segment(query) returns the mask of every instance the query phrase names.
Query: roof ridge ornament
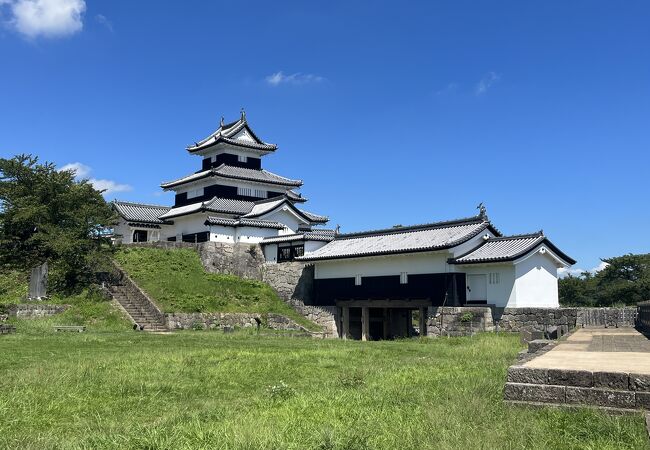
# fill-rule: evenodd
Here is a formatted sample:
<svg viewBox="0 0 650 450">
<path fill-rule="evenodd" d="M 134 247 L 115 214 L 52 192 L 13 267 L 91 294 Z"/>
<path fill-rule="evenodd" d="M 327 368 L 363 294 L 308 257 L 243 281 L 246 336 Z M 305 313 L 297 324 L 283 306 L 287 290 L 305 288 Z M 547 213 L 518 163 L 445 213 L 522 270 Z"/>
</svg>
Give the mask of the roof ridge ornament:
<svg viewBox="0 0 650 450">
<path fill-rule="evenodd" d="M 478 206 L 476 207 L 479 211 L 478 217 L 482 218 L 487 220 L 487 215 L 486 208 L 483 202 L 480 202 Z"/>
<path fill-rule="evenodd" d="M 223 127 L 225 123 L 224 120 L 225 120 L 224 116 L 221 116 L 220 125 L 220 127 L 224 128 Z"/>
<path fill-rule="evenodd" d="M 246 120 L 246 114 L 244 108 L 242 107 L 240 111 L 241 115 L 241 120 L 245 122 Z"/>
</svg>

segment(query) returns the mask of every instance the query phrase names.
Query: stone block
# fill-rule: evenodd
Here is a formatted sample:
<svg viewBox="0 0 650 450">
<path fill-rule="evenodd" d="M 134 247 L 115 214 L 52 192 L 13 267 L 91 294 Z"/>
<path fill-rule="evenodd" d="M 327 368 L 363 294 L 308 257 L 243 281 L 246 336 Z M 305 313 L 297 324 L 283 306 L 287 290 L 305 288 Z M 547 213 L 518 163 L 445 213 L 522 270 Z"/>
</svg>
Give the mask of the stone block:
<svg viewBox="0 0 650 450">
<path fill-rule="evenodd" d="M 566 386 L 557 386 L 519 383 L 513 383 L 509 382 L 505 384 L 504 395 L 504 400 L 553 403 L 565 403 L 565 396 Z"/>
<path fill-rule="evenodd" d="M 578 370 L 548 369 L 548 383 L 555 385 L 575 386 L 582 387 L 589 387 L 593 386 L 593 373 L 589 371 Z"/>
<path fill-rule="evenodd" d="M 549 345 L 553 343 L 551 342 L 553 341 L 542 339 L 538 340 L 534 340 L 529 342 L 528 345 L 528 353 L 535 353 L 543 349 Z"/>
<path fill-rule="evenodd" d="M 650 375 L 646 374 L 629 374 L 629 389 L 635 391 L 650 392 Z"/>
<path fill-rule="evenodd" d="M 584 388 L 580 387 L 566 386 L 566 400 L 567 404 L 601 406 L 606 407 L 632 409 L 636 407 L 635 395 L 633 392 L 604 389 Z"/>
<path fill-rule="evenodd" d="M 650 392 L 637 392 L 635 393 L 636 403 L 636 407 L 639 408 L 643 408 L 647 410 L 650 410 Z"/>
<path fill-rule="evenodd" d="M 549 326 L 548 328 L 547 326 L 546 337 L 547 339 L 556 340 L 560 337 L 558 327 L 554 326 Z"/>
<path fill-rule="evenodd" d="M 627 373 L 613 372 L 593 372 L 593 386 L 596 388 L 601 388 L 619 390 L 628 390 L 629 386 L 629 378 Z"/>
</svg>

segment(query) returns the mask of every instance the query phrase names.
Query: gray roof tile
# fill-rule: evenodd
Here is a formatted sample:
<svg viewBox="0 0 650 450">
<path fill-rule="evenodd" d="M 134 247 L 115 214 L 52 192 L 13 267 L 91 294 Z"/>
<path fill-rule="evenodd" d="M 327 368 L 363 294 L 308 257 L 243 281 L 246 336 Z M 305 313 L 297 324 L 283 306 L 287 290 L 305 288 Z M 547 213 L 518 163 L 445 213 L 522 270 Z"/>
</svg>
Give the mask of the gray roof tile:
<svg viewBox="0 0 650 450">
<path fill-rule="evenodd" d="M 160 216 L 170 211 L 170 207 L 155 205 L 143 204 L 119 201 L 116 200 L 112 202 L 113 208 L 117 211 L 119 215 L 129 222 L 137 222 L 153 224 L 169 224 L 174 223 L 160 219 Z"/>
<path fill-rule="evenodd" d="M 536 233 L 520 235 L 491 238 L 485 241 L 475 248 L 461 256 L 450 259 L 449 262 L 455 264 L 464 264 L 489 263 L 511 261 L 519 258 L 527 254 L 542 244 L 546 245 L 559 257 L 569 264 L 574 264 L 575 261 L 562 252 L 549 241 L 541 231 Z"/>
<path fill-rule="evenodd" d="M 333 241 L 317 250 L 297 259 L 308 261 L 357 257 L 426 251 L 430 251 L 449 248 L 464 242 L 488 228 L 492 228 L 490 222 L 479 217 L 410 227 L 405 227 L 343 235 L 338 235 Z"/>
<path fill-rule="evenodd" d="M 292 187 L 299 187 L 304 183 L 300 180 L 295 180 L 283 177 L 263 169 L 260 170 L 231 166 L 222 163 L 220 166 L 207 170 L 198 172 L 173 181 L 161 183 L 162 189 L 167 189 L 179 186 L 189 182 L 213 176 L 251 181 L 255 181 L 263 183 Z"/>
</svg>

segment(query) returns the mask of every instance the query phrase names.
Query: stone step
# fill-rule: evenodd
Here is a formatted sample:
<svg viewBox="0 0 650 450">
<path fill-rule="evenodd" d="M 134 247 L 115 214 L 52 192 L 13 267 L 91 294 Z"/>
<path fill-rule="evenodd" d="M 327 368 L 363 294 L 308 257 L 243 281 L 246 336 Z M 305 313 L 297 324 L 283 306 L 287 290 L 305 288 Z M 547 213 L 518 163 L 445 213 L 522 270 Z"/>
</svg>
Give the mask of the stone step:
<svg viewBox="0 0 650 450">
<path fill-rule="evenodd" d="M 640 374 L 620 372 L 595 372 L 583 370 L 557 369 L 535 368 L 519 365 L 509 366 L 507 373 L 507 381 L 514 383 L 549 385 L 607 389 L 650 392 L 650 374 Z"/>
<path fill-rule="evenodd" d="M 592 388 L 559 385 L 537 384 L 507 382 L 504 391 L 504 400 L 509 401 L 539 403 L 547 403 L 557 405 L 568 405 L 572 406 L 581 405 L 610 408 L 629 409 L 650 409 L 650 392 Z"/>
</svg>

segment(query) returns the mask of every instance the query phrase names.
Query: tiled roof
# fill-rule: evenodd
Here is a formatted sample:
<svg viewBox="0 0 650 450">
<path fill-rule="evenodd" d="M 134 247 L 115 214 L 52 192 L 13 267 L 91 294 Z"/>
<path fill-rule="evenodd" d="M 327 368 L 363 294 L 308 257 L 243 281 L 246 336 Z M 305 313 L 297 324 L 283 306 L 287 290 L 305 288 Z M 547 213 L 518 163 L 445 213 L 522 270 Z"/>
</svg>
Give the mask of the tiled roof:
<svg viewBox="0 0 650 450">
<path fill-rule="evenodd" d="M 297 215 L 302 216 L 305 221 L 313 223 L 325 223 L 329 220 L 327 217 L 311 213 L 298 208 L 285 196 L 277 198 L 275 198 L 264 201 L 255 202 L 255 205 L 250 212 L 245 215 L 245 217 L 259 217 L 272 211 L 284 203 L 293 210 Z"/>
<path fill-rule="evenodd" d="M 570 265 L 575 263 L 575 261 L 562 252 L 545 237 L 542 232 L 536 232 L 538 233 L 492 238 L 488 239 L 472 250 L 463 255 L 448 261 L 453 264 L 464 264 L 489 263 L 511 261 L 519 258 L 527 254 L 542 244 L 546 245 L 559 257 Z"/>
<path fill-rule="evenodd" d="M 215 197 L 213 199 L 188 205 L 172 208 L 165 214 L 159 217 L 164 219 L 193 213 L 203 211 L 215 212 L 240 215 L 248 212 L 254 207 L 255 203 L 253 202 Z"/>
<path fill-rule="evenodd" d="M 298 241 L 316 241 L 329 242 L 333 240 L 335 236 L 335 230 L 318 229 L 313 230 L 300 233 L 284 235 L 275 237 L 267 237 L 262 240 L 262 244 L 267 244 Z"/>
<path fill-rule="evenodd" d="M 325 223 L 329 221 L 329 218 L 326 216 L 319 215 L 297 208 L 300 212 L 306 216 L 311 222 L 320 223 Z"/>
<path fill-rule="evenodd" d="M 207 170 L 198 172 L 173 181 L 162 183 L 161 186 L 164 189 L 172 188 L 189 182 L 194 181 L 211 176 L 215 176 L 234 179 L 238 179 L 250 181 L 255 181 L 275 185 L 299 187 L 303 184 L 301 180 L 295 180 L 286 178 L 262 169 L 261 170 L 238 167 L 221 164 L 220 166 Z"/>
<path fill-rule="evenodd" d="M 490 222 L 480 217 L 429 224 L 350 234 L 337 236 L 332 242 L 317 250 L 297 259 L 309 261 L 358 257 L 439 250 L 449 248 L 460 244 L 479 234 L 484 230 L 489 229 L 494 232 Z"/>
<path fill-rule="evenodd" d="M 255 202 L 215 197 L 210 200 L 173 208 L 167 208 L 166 212 L 159 217 L 165 219 L 194 213 L 204 211 L 242 216 L 241 219 L 254 219 L 272 211 L 282 204 L 285 203 L 300 215 L 302 215 L 306 222 L 321 223 L 328 221 L 326 217 L 300 210 L 293 205 L 285 196 L 262 200 Z"/>
<path fill-rule="evenodd" d="M 222 142 L 233 145 L 264 151 L 273 151 L 277 149 L 277 145 L 267 143 L 258 138 L 248 124 L 243 112 L 241 118 L 237 121 L 226 124 L 222 123 L 217 130 L 204 139 L 194 144 L 187 147 L 188 152 L 196 152 Z M 253 140 L 247 139 L 238 139 L 234 137 L 243 129 L 247 129 L 246 130 Z"/>
<path fill-rule="evenodd" d="M 205 223 L 207 225 L 218 225 L 234 227 L 253 227 L 264 228 L 283 229 L 284 225 L 274 221 L 259 220 L 242 218 L 238 219 L 223 218 L 219 217 L 215 217 L 209 216 Z"/>
<path fill-rule="evenodd" d="M 302 203 L 308 201 L 308 199 L 304 197 L 299 193 L 296 192 L 292 190 L 288 190 L 287 192 L 286 190 L 286 196 L 293 201 Z"/>
<path fill-rule="evenodd" d="M 117 211 L 119 215 L 127 221 L 154 224 L 172 224 L 173 222 L 164 221 L 159 217 L 172 209 L 166 206 L 143 204 L 118 201 L 116 200 L 112 202 L 113 208 Z"/>
</svg>

